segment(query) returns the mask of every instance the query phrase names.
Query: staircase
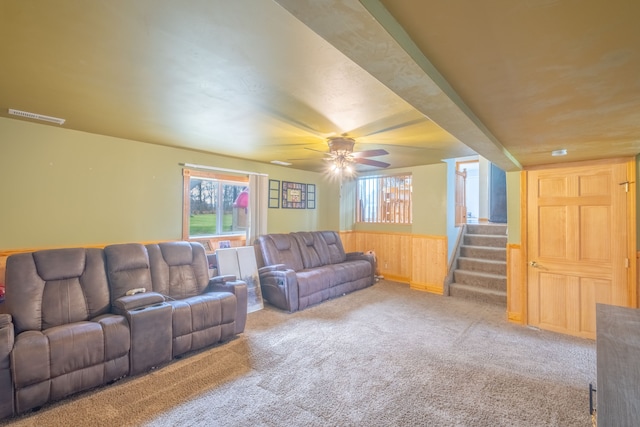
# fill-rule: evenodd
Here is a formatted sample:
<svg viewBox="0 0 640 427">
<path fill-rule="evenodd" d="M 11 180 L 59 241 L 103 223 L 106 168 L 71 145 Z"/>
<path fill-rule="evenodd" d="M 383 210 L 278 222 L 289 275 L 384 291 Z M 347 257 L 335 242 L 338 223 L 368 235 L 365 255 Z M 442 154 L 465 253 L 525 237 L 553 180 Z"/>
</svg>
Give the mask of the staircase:
<svg viewBox="0 0 640 427">
<path fill-rule="evenodd" d="M 457 267 L 453 274 L 453 282 L 449 286 L 449 295 L 451 296 L 498 304 L 506 307 L 506 291 L 507 287 L 506 272 L 506 262 L 507 228 L 506 224 L 467 224 L 460 249 L 460 254 L 457 260 Z"/>
</svg>

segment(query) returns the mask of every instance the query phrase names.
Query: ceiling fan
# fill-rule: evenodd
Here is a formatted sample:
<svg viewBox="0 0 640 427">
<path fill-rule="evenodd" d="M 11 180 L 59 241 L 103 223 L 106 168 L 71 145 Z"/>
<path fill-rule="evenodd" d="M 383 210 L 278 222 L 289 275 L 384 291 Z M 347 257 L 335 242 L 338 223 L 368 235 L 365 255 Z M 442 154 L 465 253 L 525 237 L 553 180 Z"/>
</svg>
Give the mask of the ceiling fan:
<svg viewBox="0 0 640 427">
<path fill-rule="evenodd" d="M 355 164 L 359 164 L 382 168 L 387 168 L 391 164 L 384 162 L 367 158 L 370 157 L 375 157 L 389 154 L 385 149 L 378 149 L 353 152 L 355 141 L 352 137 L 340 136 L 338 137 L 330 137 L 327 141 L 329 148 L 329 152 L 324 152 L 310 148 L 306 148 L 313 151 L 319 151 L 326 155 L 328 160 L 331 164 L 331 170 L 335 173 L 353 173 Z"/>
</svg>

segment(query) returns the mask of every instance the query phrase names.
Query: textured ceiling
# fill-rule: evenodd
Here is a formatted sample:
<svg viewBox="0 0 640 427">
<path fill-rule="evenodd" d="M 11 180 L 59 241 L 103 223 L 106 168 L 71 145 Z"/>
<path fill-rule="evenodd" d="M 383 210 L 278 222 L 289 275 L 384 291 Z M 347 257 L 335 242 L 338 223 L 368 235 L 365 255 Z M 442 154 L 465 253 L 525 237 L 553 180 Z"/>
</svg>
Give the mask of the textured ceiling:
<svg viewBox="0 0 640 427">
<path fill-rule="evenodd" d="M 433 1 L 417 0 L 243 0 L 225 1 L 121 0 L 82 2 L 75 0 L 7 0 L 0 2 L 0 117 L 10 108 L 67 119 L 64 128 L 268 162 L 272 160 L 289 160 L 295 168 L 319 171 L 326 167 L 321 151 L 327 151 L 326 137 L 344 134 L 356 138 L 356 150 L 384 148 L 390 155 L 374 158 L 401 168 L 479 153 L 506 170 L 555 162 L 635 155 L 640 151 L 640 25 L 640 2 L 633 0 L 482 0 Z M 566 147 L 570 155 L 563 158 L 550 157 L 550 151 Z"/>
</svg>

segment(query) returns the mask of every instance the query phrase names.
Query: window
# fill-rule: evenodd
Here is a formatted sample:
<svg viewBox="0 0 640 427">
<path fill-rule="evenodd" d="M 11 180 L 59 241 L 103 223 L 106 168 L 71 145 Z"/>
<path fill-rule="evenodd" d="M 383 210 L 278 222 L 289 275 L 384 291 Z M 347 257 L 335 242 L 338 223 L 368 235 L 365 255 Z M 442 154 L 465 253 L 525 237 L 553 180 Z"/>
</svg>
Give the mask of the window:
<svg viewBox="0 0 640 427">
<path fill-rule="evenodd" d="M 227 176 L 213 173 L 184 169 L 183 173 L 184 183 L 183 214 L 183 239 L 244 234 L 248 225 L 248 179 L 244 177 Z"/>
<path fill-rule="evenodd" d="M 412 192 L 411 175 L 395 175 L 397 176 L 373 177 L 359 177 L 357 180 L 357 197 L 356 222 L 377 223 L 412 224 L 412 215 L 411 202 Z"/>
</svg>

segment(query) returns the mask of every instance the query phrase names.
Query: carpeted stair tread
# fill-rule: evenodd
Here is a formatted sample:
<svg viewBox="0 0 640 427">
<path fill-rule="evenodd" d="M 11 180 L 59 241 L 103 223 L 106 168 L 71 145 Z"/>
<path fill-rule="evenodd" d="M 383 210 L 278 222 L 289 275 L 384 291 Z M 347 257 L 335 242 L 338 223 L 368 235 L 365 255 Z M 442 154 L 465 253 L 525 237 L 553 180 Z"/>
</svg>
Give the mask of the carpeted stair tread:
<svg viewBox="0 0 640 427">
<path fill-rule="evenodd" d="M 462 257 L 472 258 L 485 259 L 499 260 L 506 261 L 506 248 L 488 247 L 484 246 L 462 245 L 460 253 Z"/>
<path fill-rule="evenodd" d="M 507 243 L 507 236 L 501 235 L 500 236 L 496 235 L 469 234 L 468 234 L 465 234 L 463 241 L 465 245 L 475 246 L 492 247 L 501 248 L 505 248 Z"/>
<path fill-rule="evenodd" d="M 507 296 L 506 291 L 502 291 L 457 283 L 450 284 L 450 295 L 452 296 L 495 304 L 506 305 Z"/>
<path fill-rule="evenodd" d="M 486 289 L 492 289 L 500 291 L 506 291 L 506 276 L 504 275 L 466 270 L 457 269 L 454 273 L 454 278 L 456 283 L 470 286 L 474 286 Z"/>
<path fill-rule="evenodd" d="M 458 269 L 462 270 L 483 272 L 502 275 L 506 275 L 506 261 L 471 257 L 458 257 Z"/>
<path fill-rule="evenodd" d="M 489 302 L 506 306 L 507 273 L 506 248 L 508 241 L 506 224 L 467 224 L 464 230 L 453 276 L 453 283 L 449 287 L 449 295 L 470 300 Z"/>
</svg>

